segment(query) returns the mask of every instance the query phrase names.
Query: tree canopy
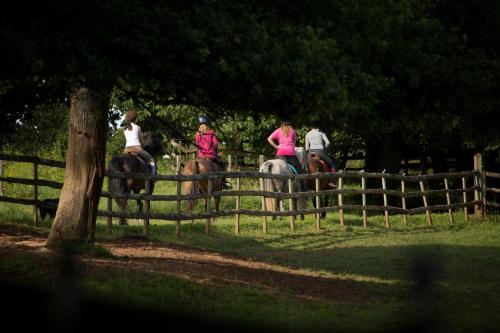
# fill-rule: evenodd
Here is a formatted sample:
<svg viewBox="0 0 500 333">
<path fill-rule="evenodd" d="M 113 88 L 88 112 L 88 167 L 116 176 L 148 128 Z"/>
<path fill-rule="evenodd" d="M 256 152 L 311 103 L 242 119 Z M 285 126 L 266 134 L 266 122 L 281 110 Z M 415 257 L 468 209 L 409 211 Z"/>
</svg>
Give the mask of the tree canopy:
<svg viewBox="0 0 500 333">
<path fill-rule="evenodd" d="M 70 87 L 81 84 L 90 85 L 109 94 L 112 89 L 118 89 L 122 97 L 136 99 L 142 105 L 187 105 L 202 109 L 213 119 L 235 113 L 258 118 L 262 113 L 290 118 L 299 125 L 319 123 L 328 131 L 348 131 L 364 140 L 383 135 L 399 135 L 415 144 L 422 136 L 446 141 L 460 133 L 464 141 L 483 147 L 496 138 L 496 129 L 487 122 L 498 108 L 497 85 L 499 72 L 498 57 L 498 4 L 493 1 L 466 2 L 424 1 L 373 2 L 369 1 L 307 1 L 291 4 L 286 1 L 267 2 L 259 1 L 106 1 L 40 2 L 21 0 L 9 5 L 3 12 L 1 36 L 6 52 L 0 87 L 1 105 L 5 112 L 5 127 L 12 128 L 13 123 L 40 103 L 67 101 Z"/>
</svg>

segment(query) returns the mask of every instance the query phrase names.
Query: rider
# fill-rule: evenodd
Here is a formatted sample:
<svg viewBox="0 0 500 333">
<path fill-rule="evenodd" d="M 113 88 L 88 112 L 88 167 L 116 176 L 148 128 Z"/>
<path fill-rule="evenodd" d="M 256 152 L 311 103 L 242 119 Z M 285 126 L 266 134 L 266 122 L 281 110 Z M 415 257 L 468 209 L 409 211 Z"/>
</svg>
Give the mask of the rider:
<svg viewBox="0 0 500 333">
<path fill-rule="evenodd" d="M 156 175 L 156 167 L 154 158 L 143 148 L 142 135 L 140 126 L 136 125 L 137 113 L 131 110 L 126 113 L 125 119 L 124 132 L 126 140 L 126 147 L 124 151 L 124 154 L 130 153 L 136 155 L 137 155 L 149 163 L 152 175 Z"/>
<path fill-rule="evenodd" d="M 267 139 L 269 143 L 276 151 L 275 157 L 285 161 L 296 169 L 297 173 L 301 174 L 305 172 L 304 171 L 301 166 L 300 162 L 296 154 L 295 148 L 296 146 L 296 132 L 289 121 L 282 121 L 280 127 L 274 130 L 271 134 Z M 306 182 L 301 182 L 303 188 L 305 189 L 306 185 Z M 276 140 L 278 144 L 275 143 Z"/>
<path fill-rule="evenodd" d="M 312 127 L 312 129 L 306 134 L 305 139 L 305 149 L 307 154 L 312 153 L 316 153 L 320 156 L 322 160 L 326 162 L 331 170 L 331 172 L 335 172 L 335 163 L 328 154 L 326 150 L 330 144 L 330 142 L 324 132 L 323 132 L 317 127 Z M 333 183 L 328 184 L 332 187 L 336 185 Z"/>
<path fill-rule="evenodd" d="M 195 135 L 195 139 L 198 150 L 198 154 L 197 154 L 199 158 L 206 158 L 217 164 L 222 170 L 226 170 L 225 169 L 224 163 L 220 157 L 218 151 L 218 146 L 219 142 L 217 137 L 214 131 L 208 127 L 208 120 L 206 116 L 202 115 L 198 117 L 198 129 Z M 231 185 L 223 178 L 222 181 L 222 185 L 223 189 L 231 189 Z"/>
</svg>

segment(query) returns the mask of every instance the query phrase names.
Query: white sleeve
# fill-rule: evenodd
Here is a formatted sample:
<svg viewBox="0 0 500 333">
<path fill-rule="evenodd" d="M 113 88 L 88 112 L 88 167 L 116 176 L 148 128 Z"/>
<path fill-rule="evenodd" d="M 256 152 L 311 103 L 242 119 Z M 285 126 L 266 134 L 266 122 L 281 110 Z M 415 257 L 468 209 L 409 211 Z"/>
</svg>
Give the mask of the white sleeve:
<svg viewBox="0 0 500 333">
<path fill-rule="evenodd" d="M 322 131 L 322 137 L 325 143 L 325 148 L 327 148 L 330 144 L 330 142 L 324 133 Z"/>
</svg>

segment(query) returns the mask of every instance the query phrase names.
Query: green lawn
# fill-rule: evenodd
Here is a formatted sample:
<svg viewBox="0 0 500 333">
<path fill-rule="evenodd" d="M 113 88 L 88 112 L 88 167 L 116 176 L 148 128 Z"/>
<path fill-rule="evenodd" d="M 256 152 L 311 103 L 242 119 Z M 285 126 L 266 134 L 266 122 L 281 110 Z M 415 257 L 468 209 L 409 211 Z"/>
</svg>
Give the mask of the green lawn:
<svg viewBox="0 0 500 333">
<path fill-rule="evenodd" d="M 402 224 L 402 216 L 391 216 L 391 229 L 384 228 L 383 214 L 370 215 L 367 229 L 362 226 L 361 216 L 355 212 L 347 212 L 345 226 L 339 226 L 338 213 L 328 213 L 320 231 L 316 231 L 314 216 L 307 216 L 304 221 L 297 220 L 295 234 L 290 231 L 288 217 L 269 221 L 269 233 L 262 233 L 262 218 L 242 217 L 240 236 L 234 235 L 234 217 L 218 218 L 212 226 L 212 234 L 206 235 L 204 231 L 204 221 L 182 222 L 181 237 L 175 236 L 175 222 L 152 220 L 148 237 L 153 241 L 158 241 L 227 254 L 241 258 L 319 274 L 335 283 L 348 283 L 360 292 L 352 301 L 340 301 L 326 297 L 303 299 L 291 298 L 280 290 L 270 291 L 240 287 L 209 286 L 172 276 L 152 274 L 144 275 L 124 271 L 86 275 L 82 281 L 86 295 L 116 305 L 130 305 L 160 311 L 180 311 L 193 315 L 228 320 L 242 326 L 259 324 L 266 328 L 279 329 L 286 331 L 384 331 L 416 329 L 426 331 L 497 331 L 500 323 L 500 218 L 496 215 L 489 215 L 482 221 L 471 216 L 469 222 L 464 221 L 463 211 L 455 212 L 456 223 L 450 224 L 446 213 L 432 213 L 434 226 L 427 226 L 424 214 L 409 216 L 407 225 Z M 11 277 L 26 284 L 46 288 L 54 286 L 54 281 L 44 265 L 28 255 L 0 260 L 0 276 Z M 31 229 L 31 207 L 0 203 L 0 224 L 22 226 Z M 142 226 L 130 220 L 130 226 L 118 226 L 115 218 L 112 235 L 108 235 L 105 218 L 97 220 L 96 244 L 108 239 L 142 236 Z M 154 193 L 174 193 L 173 185 L 159 183 Z M 46 236 L 50 228 L 50 220 L 41 221 L 37 230 Z M 242 203 L 242 208 L 260 207 L 259 198 L 254 198 Z M 152 203 L 152 211 L 170 211 L 170 204 Z M 230 208 L 234 207 L 234 198 L 223 198 L 222 207 Z M 105 209 L 106 203 L 104 199 L 100 209 Z"/>
</svg>

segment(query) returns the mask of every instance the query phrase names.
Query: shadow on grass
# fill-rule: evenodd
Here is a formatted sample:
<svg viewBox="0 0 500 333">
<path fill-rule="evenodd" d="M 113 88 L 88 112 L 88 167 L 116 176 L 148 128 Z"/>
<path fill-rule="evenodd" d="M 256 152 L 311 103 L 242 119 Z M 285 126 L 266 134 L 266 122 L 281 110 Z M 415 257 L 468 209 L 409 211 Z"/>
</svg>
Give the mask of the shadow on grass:
<svg viewBox="0 0 500 333">
<path fill-rule="evenodd" d="M 142 237 L 142 225 L 113 226 L 113 236 L 105 237 L 106 226 L 98 224 L 99 241 L 107 239 L 134 238 L 147 240 L 152 246 L 176 243 L 209 251 L 233 255 L 239 258 L 265 262 L 308 271 L 322 272 L 333 275 L 332 281 L 348 281 L 361 291 L 375 292 L 379 297 L 379 306 L 387 301 L 387 311 L 394 316 L 393 321 L 384 323 L 387 317 L 381 316 L 381 327 L 388 327 L 387 331 L 417 331 L 470 330 L 495 331 L 500 321 L 500 316 L 496 311 L 500 306 L 500 298 L 498 294 L 500 277 L 500 248 L 491 246 L 470 246 L 434 243 L 424 240 L 419 243 L 417 238 L 406 244 L 399 238 L 440 231 L 460 231 L 468 227 L 463 224 L 428 227 L 424 225 L 411 228 L 396 226 L 388 230 L 380 224 L 366 229 L 354 225 L 355 220 L 346 220 L 347 227 L 318 231 L 303 231 L 296 234 L 275 230 L 266 236 L 234 236 L 230 225 L 222 225 L 214 228 L 211 235 L 205 235 L 204 223 L 183 224 L 181 237 L 175 238 L 175 224 L 150 225 L 150 238 Z M 94 304 L 92 300 L 83 299 L 78 304 L 81 308 L 77 315 L 85 317 L 91 307 L 112 313 L 114 309 L 107 308 L 105 304 Z M 160 320 L 153 312 L 140 314 L 135 308 L 119 307 L 115 309 L 127 317 L 141 314 L 148 323 Z M 389 241 L 373 245 L 370 240 L 386 237 Z M 275 223 L 288 224 L 287 218 Z M 214 327 L 220 329 L 220 322 L 213 322 Z M 241 332 L 240 327 L 232 327 L 232 331 Z M 256 224 L 251 227 L 259 231 L 260 226 Z M 306 220 L 308 230 L 313 223 Z M 361 319 L 358 315 L 352 314 L 351 318 Z M 391 236 L 399 237 L 397 241 L 391 240 Z M 212 326 L 206 322 L 201 325 Z M 191 319 L 187 316 L 182 321 Z"/>
</svg>

